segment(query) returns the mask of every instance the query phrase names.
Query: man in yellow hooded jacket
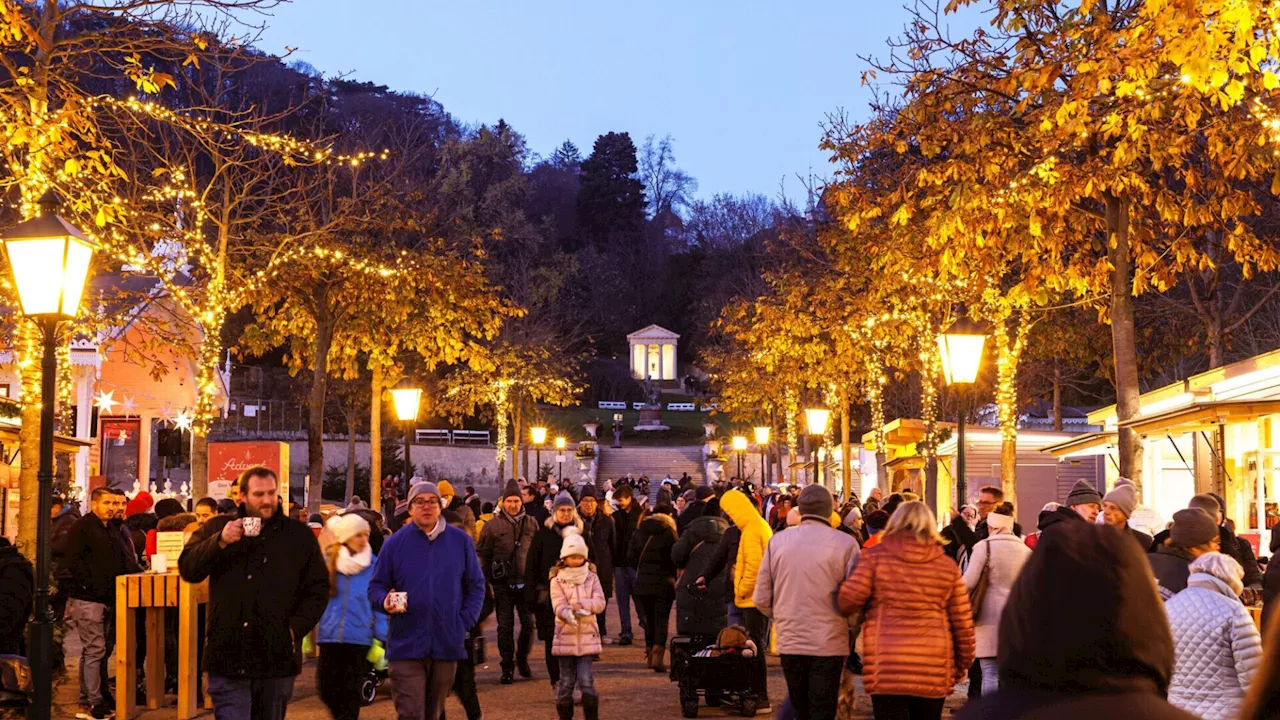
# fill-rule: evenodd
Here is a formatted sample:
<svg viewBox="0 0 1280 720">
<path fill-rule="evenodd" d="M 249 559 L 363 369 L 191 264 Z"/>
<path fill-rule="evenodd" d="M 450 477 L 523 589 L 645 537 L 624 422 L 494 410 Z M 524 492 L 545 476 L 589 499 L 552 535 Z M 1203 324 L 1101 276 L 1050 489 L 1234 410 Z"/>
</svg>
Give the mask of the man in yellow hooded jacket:
<svg viewBox="0 0 1280 720">
<path fill-rule="evenodd" d="M 748 496 L 737 490 L 726 492 L 720 501 L 720 507 L 739 530 L 740 536 L 733 573 L 734 581 L 734 604 L 742 610 L 747 632 L 758 648 L 769 648 L 770 620 L 755 607 L 753 596 L 763 556 L 773 533 L 768 523 L 757 510 Z M 758 710 L 767 712 L 771 709 L 768 697 L 766 656 L 764 652 L 759 652 L 756 657 L 758 665 L 754 684 L 760 704 Z"/>
</svg>

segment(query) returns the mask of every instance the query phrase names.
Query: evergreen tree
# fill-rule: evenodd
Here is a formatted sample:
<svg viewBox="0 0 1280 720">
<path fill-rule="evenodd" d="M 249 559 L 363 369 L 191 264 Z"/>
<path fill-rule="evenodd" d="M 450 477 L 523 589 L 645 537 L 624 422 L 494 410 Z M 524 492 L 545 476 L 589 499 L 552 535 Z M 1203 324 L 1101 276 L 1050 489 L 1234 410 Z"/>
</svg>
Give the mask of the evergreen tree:
<svg viewBox="0 0 1280 720">
<path fill-rule="evenodd" d="M 553 153 L 550 159 L 550 164 L 557 169 L 568 170 L 577 172 L 581 164 L 582 160 L 579 149 L 571 140 L 565 140 Z"/>
<path fill-rule="evenodd" d="M 577 198 L 577 211 L 580 231 L 584 243 L 600 248 L 613 244 L 634 244 L 641 238 L 644 226 L 646 202 L 643 186 L 638 176 L 637 150 L 628 133 L 611 132 L 599 137 L 595 142 L 592 154 L 581 165 L 580 181 L 581 185 Z"/>
</svg>

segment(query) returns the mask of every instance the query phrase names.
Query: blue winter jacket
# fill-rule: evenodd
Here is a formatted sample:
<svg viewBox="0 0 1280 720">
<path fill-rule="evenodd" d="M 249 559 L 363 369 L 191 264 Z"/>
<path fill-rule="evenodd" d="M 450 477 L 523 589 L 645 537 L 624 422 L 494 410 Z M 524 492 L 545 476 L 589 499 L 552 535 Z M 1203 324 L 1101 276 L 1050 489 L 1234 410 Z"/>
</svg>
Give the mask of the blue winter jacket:
<svg viewBox="0 0 1280 720">
<path fill-rule="evenodd" d="M 374 639 L 385 641 L 387 636 L 387 616 L 380 608 L 376 610 L 368 603 L 368 588 L 375 566 L 371 565 L 355 575 L 336 574 L 337 592 L 332 596 L 318 624 L 317 643 L 340 643 L 364 646 L 371 646 Z"/>
<path fill-rule="evenodd" d="M 478 622 L 485 594 L 485 581 L 480 569 L 474 544 L 466 533 L 447 524 L 433 541 L 411 521 L 394 533 L 385 543 L 374 567 L 368 590 L 368 599 L 374 608 L 383 608 L 386 595 L 393 590 L 408 593 L 407 613 L 390 615 L 387 657 L 388 661 L 429 659 L 445 661 L 458 661 L 466 658 L 465 639 L 468 630 Z"/>
</svg>

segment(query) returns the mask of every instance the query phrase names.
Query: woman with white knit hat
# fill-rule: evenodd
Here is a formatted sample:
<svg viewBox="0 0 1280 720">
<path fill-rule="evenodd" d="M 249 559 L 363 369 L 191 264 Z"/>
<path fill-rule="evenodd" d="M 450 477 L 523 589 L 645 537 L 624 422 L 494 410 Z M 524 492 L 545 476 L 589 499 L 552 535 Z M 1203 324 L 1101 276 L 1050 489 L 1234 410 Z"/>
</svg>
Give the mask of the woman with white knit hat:
<svg viewBox="0 0 1280 720">
<path fill-rule="evenodd" d="M 362 705 L 360 689 L 369 669 L 368 654 L 375 641 L 385 641 L 387 633 L 387 616 L 381 612 L 375 612 L 368 599 L 368 587 L 375 559 L 369 542 L 371 526 L 355 512 L 331 517 L 325 526 L 337 539 L 325 552 L 330 581 L 330 601 L 318 625 L 317 640 L 320 650 L 317 683 L 320 695 L 335 720 L 356 720 Z"/>
<path fill-rule="evenodd" d="M 981 603 L 975 619 L 976 656 L 981 668 L 981 695 L 994 693 L 998 686 L 998 670 L 996 660 L 998 653 L 998 634 L 1001 615 L 1014 583 L 1032 552 L 1014 532 L 1013 505 L 1005 501 L 986 517 L 989 536 L 975 544 L 963 580 L 975 604 Z M 979 597 L 973 597 L 973 592 L 986 574 L 986 586 Z"/>
</svg>

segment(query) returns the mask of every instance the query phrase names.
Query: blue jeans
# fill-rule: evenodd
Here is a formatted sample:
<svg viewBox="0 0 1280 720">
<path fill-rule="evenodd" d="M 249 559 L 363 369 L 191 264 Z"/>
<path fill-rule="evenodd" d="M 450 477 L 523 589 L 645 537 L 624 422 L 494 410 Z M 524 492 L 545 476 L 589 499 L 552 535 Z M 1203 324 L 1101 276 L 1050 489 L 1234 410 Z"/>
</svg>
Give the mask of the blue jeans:
<svg viewBox="0 0 1280 720">
<path fill-rule="evenodd" d="M 729 626 L 745 626 L 745 620 L 741 608 L 737 607 L 734 602 L 730 601 L 727 605 L 727 621 Z"/>
<path fill-rule="evenodd" d="M 635 568 L 615 567 L 614 572 L 614 586 L 621 629 L 619 637 L 629 639 L 633 637 L 631 617 L 631 603 L 637 572 Z"/>
<path fill-rule="evenodd" d="M 594 686 L 593 667 L 593 657 L 588 655 L 580 657 L 566 656 L 557 657 L 560 663 L 560 677 L 556 691 L 556 697 L 559 702 L 572 702 L 575 684 L 582 693 L 583 697 L 597 697 L 597 692 Z"/>
<path fill-rule="evenodd" d="M 210 674 L 207 687 L 208 693 L 213 701 L 216 720 L 283 720 L 291 697 L 295 679 L 293 676 L 277 678 L 257 679 L 238 679 Z"/>
</svg>

